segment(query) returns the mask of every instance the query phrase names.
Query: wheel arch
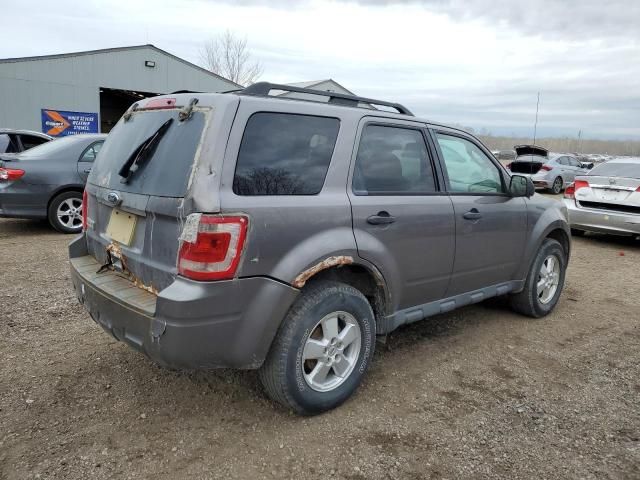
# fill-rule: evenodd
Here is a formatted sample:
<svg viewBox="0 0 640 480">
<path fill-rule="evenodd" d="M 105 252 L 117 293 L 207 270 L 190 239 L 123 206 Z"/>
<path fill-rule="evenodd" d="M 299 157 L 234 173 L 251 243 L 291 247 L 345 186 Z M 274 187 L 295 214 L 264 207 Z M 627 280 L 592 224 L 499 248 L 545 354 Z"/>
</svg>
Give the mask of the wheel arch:
<svg viewBox="0 0 640 480">
<path fill-rule="evenodd" d="M 77 192 L 82 194 L 85 186 L 79 185 L 66 185 L 60 187 L 54 191 L 52 193 L 49 198 L 47 202 L 47 212 L 49 212 L 49 209 L 54 199 L 61 194 L 69 192 Z"/>
<path fill-rule="evenodd" d="M 390 293 L 384 278 L 378 269 L 375 266 L 357 262 L 338 265 L 332 265 L 317 271 L 312 275 L 306 279 L 304 284 L 299 288 L 303 289 L 308 286 L 323 280 L 330 280 L 342 282 L 355 288 L 361 292 L 369 301 L 374 312 L 376 320 L 381 319 L 389 315 L 389 310 L 391 303 Z"/>
</svg>

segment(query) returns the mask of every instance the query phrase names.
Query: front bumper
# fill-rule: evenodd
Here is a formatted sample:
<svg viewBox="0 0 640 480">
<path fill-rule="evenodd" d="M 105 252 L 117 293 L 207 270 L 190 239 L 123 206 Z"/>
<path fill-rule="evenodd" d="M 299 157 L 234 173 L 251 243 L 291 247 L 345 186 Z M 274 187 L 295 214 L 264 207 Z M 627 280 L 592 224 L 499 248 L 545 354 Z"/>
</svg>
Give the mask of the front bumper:
<svg viewBox="0 0 640 480">
<path fill-rule="evenodd" d="M 571 199 L 564 199 L 564 202 L 567 207 L 569 214 L 569 221 L 571 228 L 592 232 L 601 233 L 606 233 L 618 235 L 640 235 L 640 215 L 614 212 L 605 210 L 591 209 L 577 206 L 575 200 Z"/>
<path fill-rule="evenodd" d="M 178 276 L 172 284 L 156 295 L 134 285 L 131 281 L 112 271 L 97 274 L 98 262 L 87 253 L 84 234 L 70 244 L 71 274 L 77 298 L 86 308 L 95 322 L 117 339 L 144 353 L 159 364 L 174 368 L 257 368 L 263 363 L 280 324 L 299 291 L 283 283 L 267 278 L 258 277 L 211 282 L 196 282 Z"/>
</svg>

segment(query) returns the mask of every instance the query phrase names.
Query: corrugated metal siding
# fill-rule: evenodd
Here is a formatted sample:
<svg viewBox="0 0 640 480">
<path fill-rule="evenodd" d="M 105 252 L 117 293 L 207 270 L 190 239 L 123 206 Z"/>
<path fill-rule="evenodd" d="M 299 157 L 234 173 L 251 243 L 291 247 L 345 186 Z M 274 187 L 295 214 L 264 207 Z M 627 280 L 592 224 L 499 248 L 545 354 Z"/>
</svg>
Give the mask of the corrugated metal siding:
<svg viewBox="0 0 640 480">
<path fill-rule="evenodd" d="M 99 87 L 159 93 L 166 93 L 179 90 L 189 90 L 209 92 L 223 91 L 238 88 L 235 84 L 218 78 L 149 47 L 139 49 L 123 50 L 64 57 L 0 63 L 0 127 L 41 130 L 41 108 L 88 112 L 99 112 Z M 154 69 L 144 66 L 145 59 L 157 62 Z"/>
</svg>

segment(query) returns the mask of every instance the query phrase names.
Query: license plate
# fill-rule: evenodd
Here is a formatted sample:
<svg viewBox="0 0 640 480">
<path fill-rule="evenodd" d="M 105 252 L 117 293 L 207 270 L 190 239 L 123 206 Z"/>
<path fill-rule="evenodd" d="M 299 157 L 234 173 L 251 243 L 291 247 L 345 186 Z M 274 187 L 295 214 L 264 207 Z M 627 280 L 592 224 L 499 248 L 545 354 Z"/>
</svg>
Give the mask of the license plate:
<svg viewBox="0 0 640 480">
<path fill-rule="evenodd" d="M 136 215 L 131 214 L 120 210 L 114 209 L 111 214 L 109 223 L 106 232 L 111 239 L 124 245 L 129 246 L 133 240 L 137 218 Z"/>
<path fill-rule="evenodd" d="M 608 189 L 604 189 L 600 192 L 600 199 L 607 201 L 617 201 L 624 200 L 629 193 L 623 191 L 617 190 Z"/>
</svg>

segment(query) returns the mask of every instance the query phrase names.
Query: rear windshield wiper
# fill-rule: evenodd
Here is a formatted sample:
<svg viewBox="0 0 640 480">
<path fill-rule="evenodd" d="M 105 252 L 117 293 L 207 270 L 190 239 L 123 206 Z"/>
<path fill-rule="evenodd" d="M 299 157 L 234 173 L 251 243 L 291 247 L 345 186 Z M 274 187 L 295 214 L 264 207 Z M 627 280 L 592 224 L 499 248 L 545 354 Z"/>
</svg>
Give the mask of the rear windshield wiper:
<svg viewBox="0 0 640 480">
<path fill-rule="evenodd" d="M 146 162 L 152 157 L 160 141 L 172 123 L 174 118 L 169 118 L 164 124 L 160 126 L 158 130 L 138 146 L 129 157 L 120 169 L 118 173 L 122 178 L 120 182 L 126 184 L 134 173 Z"/>
</svg>

